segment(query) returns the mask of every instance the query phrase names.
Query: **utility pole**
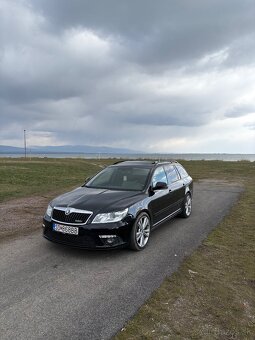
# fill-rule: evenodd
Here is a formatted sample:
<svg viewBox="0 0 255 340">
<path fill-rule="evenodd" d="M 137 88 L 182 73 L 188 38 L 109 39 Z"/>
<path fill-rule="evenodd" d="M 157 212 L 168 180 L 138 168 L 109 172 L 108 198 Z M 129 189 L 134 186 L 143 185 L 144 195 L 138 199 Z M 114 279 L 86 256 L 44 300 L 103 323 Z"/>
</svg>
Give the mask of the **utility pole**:
<svg viewBox="0 0 255 340">
<path fill-rule="evenodd" d="M 26 157 L 27 152 L 26 147 L 26 130 L 24 130 L 24 149 L 25 159 Z"/>
</svg>

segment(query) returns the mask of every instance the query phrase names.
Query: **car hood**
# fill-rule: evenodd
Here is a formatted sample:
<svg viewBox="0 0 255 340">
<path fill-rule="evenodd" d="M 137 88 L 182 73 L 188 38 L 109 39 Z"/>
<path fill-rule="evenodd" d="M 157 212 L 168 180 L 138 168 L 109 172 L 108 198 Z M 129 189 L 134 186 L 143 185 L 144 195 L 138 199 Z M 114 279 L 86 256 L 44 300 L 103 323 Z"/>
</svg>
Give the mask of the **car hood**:
<svg viewBox="0 0 255 340">
<path fill-rule="evenodd" d="M 87 210 L 94 212 L 94 213 L 116 211 L 124 209 L 130 206 L 146 196 L 144 193 L 131 191 L 124 191 L 103 189 L 99 189 L 83 187 L 81 187 L 69 192 L 64 194 L 54 199 L 51 203 L 52 206 L 71 207 L 78 209 Z"/>
</svg>

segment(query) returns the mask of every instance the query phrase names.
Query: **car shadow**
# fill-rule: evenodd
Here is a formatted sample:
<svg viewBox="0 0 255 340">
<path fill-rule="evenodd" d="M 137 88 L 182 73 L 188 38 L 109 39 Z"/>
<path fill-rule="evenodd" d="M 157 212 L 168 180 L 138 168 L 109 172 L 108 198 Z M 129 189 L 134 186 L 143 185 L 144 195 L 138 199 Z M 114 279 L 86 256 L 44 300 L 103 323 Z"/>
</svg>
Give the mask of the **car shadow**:
<svg viewBox="0 0 255 340">
<path fill-rule="evenodd" d="M 61 256 L 83 259 L 84 259 L 85 256 L 87 259 L 101 259 L 106 258 L 108 259 L 112 257 L 120 257 L 129 255 L 133 253 L 132 251 L 127 248 L 110 249 L 104 250 L 106 249 L 84 249 L 56 243 L 43 239 L 44 246 L 47 250 L 45 251 L 51 252 L 51 255 L 63 257 Z"/>
</svg>

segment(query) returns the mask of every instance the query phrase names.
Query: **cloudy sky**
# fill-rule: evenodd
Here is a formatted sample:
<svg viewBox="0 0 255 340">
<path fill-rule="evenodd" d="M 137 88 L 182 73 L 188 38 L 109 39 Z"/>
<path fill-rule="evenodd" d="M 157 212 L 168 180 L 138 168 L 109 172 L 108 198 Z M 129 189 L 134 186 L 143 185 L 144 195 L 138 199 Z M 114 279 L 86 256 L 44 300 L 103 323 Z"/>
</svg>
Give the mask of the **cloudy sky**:
<svg viewBox="0 0 255 340">
<path fill-rule="evenodd" d="M 57 145 L 74 144 L 101 145 L 128 148 L 150 152 L 206 152 L 255 153 L 255 0 L 181 0 L 177 1 L 165 0 L 104 0 L 0 0 L 0 144 L 22 146 L 23 130 L 27 130 L 29 145 Z"/>
</svg>

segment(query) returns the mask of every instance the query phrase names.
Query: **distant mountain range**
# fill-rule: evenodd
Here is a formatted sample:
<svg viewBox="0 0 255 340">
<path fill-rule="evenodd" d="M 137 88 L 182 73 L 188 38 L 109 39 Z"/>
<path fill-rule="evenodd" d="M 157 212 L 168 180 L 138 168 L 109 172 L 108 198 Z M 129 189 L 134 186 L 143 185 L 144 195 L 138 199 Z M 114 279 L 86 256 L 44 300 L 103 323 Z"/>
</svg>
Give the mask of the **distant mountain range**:
<svg viewBox="0 0 255 340">
<path fill-rule="evenodd" d="M 59 153 L 82 154 L 100 154 L 98 153 L 107 154 L 135 154 L 142 153 L 141 151 L 137 151 L 124 148 L 116 148 L 101 146 L 76 145 L 64 145 L 62 146 L 35 146 L 27 148 L 27 153 L 36 154 L 44 154 Z M 2 145 L 0 145 L 0 154 L 24 154 L 24 148 Z"/>
</svg>

